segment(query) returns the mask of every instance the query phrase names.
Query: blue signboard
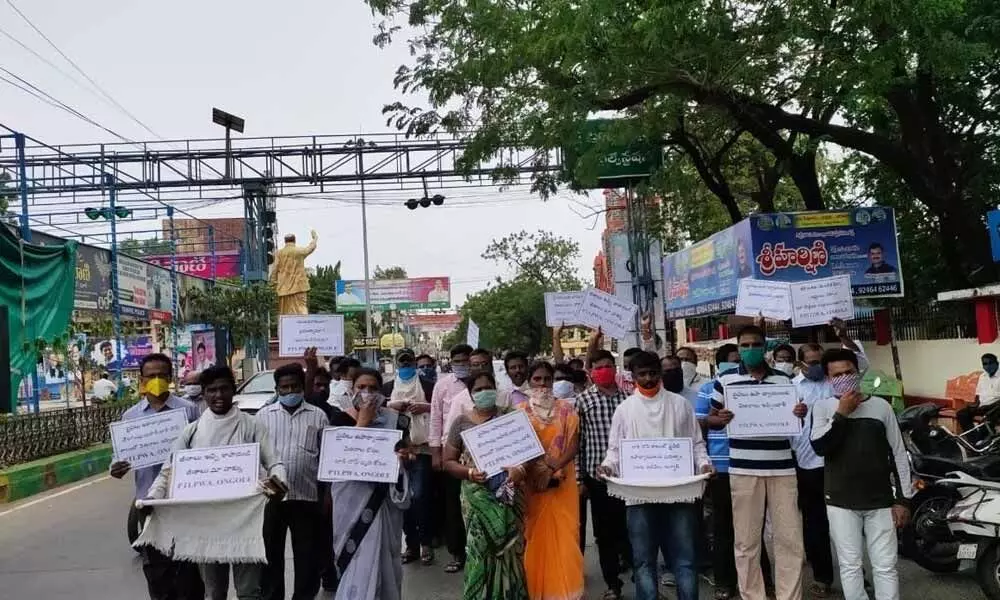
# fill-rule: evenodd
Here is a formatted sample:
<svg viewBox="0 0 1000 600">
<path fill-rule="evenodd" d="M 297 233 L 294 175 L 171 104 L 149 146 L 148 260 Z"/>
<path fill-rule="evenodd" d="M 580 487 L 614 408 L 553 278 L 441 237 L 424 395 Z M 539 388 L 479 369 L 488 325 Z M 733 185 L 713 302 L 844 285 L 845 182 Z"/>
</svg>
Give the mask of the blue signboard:
<svg viewBox="0 0 1000 600">
<path fill-rule="evenodd" d="M 989 236 L 993 258 L 994 262 L 1000 262 L 1000 210 L 992 210 L 987 213 L 988 220 Z"/>
<path fill-rule="evenodd" d="M 743 221 L 689 247 L 665 257 L 663 261 L 665 300 L 665 319 L 676 319 L 700 315 L 724 312 L 734 308 L 740 278 L 753 276 L 753 263 L 751 251 L 750 225 L 748 221 Z"/>
<path fill-rule="evenodd" d="M 750 224 L 755 278 L 794 282 L 840 275 L 850 275 L 854 297 L 890 297 L 903 295 L 903 283 L 901 273 L 893 209 L 880 207 L 861 207 L 842 211 L 823 211 L 753 215 L 748 220 Z"/>
</svg>

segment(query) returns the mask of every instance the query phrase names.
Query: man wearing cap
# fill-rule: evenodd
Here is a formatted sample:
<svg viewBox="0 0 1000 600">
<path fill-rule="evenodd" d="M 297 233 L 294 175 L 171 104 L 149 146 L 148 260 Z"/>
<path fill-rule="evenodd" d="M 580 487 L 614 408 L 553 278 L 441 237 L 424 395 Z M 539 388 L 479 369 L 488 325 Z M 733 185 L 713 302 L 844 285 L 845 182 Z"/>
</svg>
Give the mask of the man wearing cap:
<svg viewBox="0 0 1000 600">
<path fill-rule="evenodd" d="M 417 550 L 419 546 L 419 556 L 424 565 L 433 562 L 433 510 L 431 480 L 433 465 L 429 442 L 430 412 L 434 383 L 418 376 L 415 353 L 406 347 L 396 354 L 396 378 L 384 386 L 383 393 L 387 398 L 389 407 L 410 417 L 410 437 L 411 449 L 417 456 L 407 464 L 412 500 L 410 506 L 404 514 L 404 530 L 406 549 L 403 555 L 403 563 L 411 562 L 417 558 Z"/>
</svg>

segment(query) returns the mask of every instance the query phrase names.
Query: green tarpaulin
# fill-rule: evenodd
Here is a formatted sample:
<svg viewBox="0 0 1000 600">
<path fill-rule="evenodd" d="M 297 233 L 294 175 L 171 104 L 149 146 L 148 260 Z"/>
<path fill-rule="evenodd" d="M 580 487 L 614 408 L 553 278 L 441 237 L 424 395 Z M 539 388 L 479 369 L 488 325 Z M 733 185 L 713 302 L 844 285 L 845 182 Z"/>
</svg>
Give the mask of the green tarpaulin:
<svg viewBox="0 0 1000 600">
<path fill-rule="evenodd" d="M 16 409 L 17 391 L 23 376 L 29 376 L 35 370 L 37 357 L 36 340 L 41 339 L 50 342 L 66 332 L 72 315 L 75 289 L 76 243 L 71 240 L 60 246 L 46 246 L 23 243 L 4 225 L 0 225 L 0 304 L 6 306 L 9 312 L 11 371 L 11 388 L 6 399 L 11 411 Z"/>
</svg>

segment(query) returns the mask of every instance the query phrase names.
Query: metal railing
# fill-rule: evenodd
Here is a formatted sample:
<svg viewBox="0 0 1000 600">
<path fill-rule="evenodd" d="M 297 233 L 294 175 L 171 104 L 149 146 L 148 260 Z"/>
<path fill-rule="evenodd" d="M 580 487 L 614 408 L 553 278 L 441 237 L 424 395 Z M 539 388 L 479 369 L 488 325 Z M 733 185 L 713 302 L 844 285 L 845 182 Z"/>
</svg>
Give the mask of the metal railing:
<svg viewBox="0 0 1000 600">
<path fill-rule="evenodd" d="M 108 424 L 120 419 L 123 412 L 131 405 L 127 402 L 48 411 L 35 414 L 11 415 L 0 415 L 0 469 L 62 453 L 83 449 L 95 444 L 108 442 L 110 437 Z"/>
</svg>

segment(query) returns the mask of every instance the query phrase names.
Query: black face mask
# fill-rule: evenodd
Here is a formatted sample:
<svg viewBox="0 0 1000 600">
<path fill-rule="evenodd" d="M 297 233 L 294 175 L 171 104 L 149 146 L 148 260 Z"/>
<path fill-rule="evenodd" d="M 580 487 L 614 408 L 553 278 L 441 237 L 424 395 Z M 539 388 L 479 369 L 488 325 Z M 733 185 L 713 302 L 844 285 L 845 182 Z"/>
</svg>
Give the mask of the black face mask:
<svg viewBox="0 0 1000 600">
<path fill-rule="evenodd" d="M 328 402 L 329 396 L 329 390 L 325 391 L 316 391 L 309 393 L 311 394 L 306 395 L 305 400 L 312 405 L 319 406 L 324 404 Z"/>
<path fill-rule="evenodd" d="M 684 378 L 682 369 L 678 368 L 663 370 L 662 377 L 664 388 L 668 391 L 675 393 L 680 393 L 684 387 Z"/>
</svg>

